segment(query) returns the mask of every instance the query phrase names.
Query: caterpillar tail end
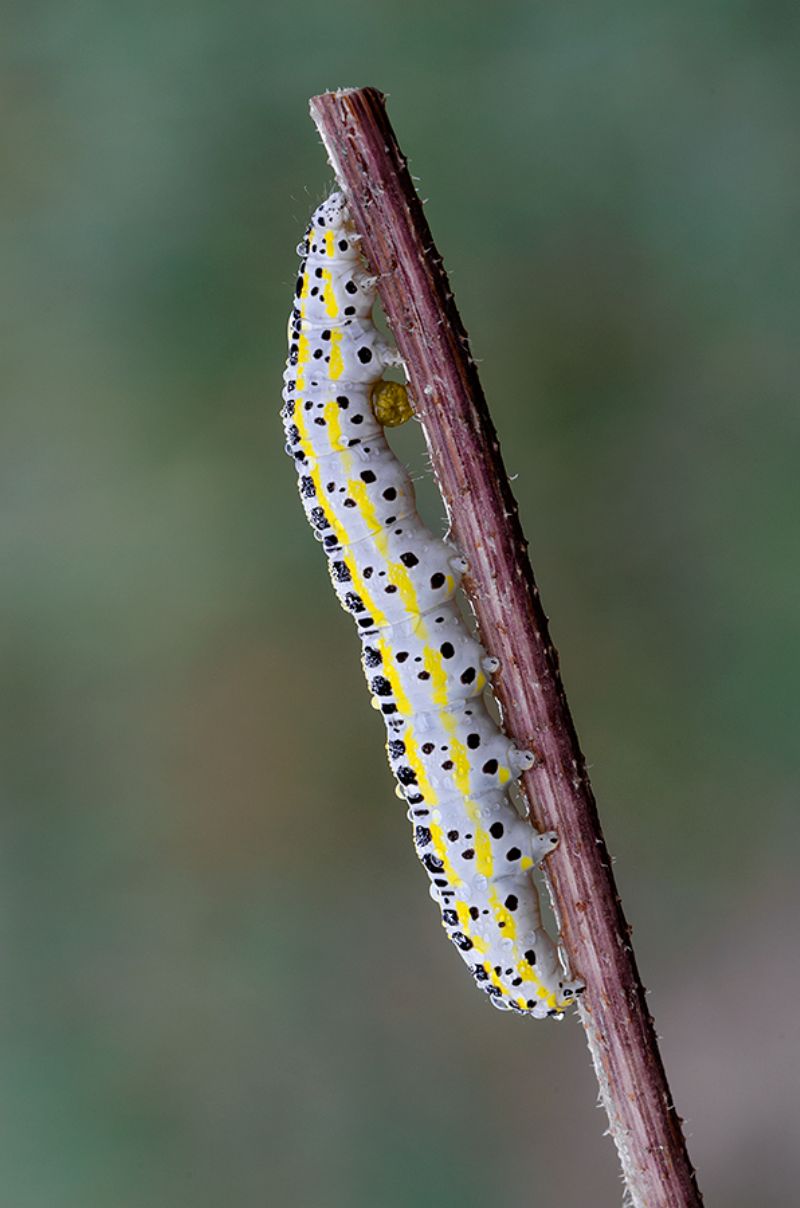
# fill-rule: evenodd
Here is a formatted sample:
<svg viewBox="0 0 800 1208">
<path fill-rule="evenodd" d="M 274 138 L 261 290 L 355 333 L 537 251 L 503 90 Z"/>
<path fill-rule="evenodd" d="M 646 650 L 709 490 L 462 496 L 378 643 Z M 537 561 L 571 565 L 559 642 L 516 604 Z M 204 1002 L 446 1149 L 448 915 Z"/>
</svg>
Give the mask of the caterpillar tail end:
<svg viewBox="0 0 800 1208">
<path fill-rule="evenodd" d="M 564 1006 L 570 1006 L 575 1004 L 577 1000 L 584 992 L 586 988 L 585 983 L 579 979 L 571 980 L 573 981 L 561 983 L 560 988 L 560 993 L 561 1001 Z"/>
</svg>

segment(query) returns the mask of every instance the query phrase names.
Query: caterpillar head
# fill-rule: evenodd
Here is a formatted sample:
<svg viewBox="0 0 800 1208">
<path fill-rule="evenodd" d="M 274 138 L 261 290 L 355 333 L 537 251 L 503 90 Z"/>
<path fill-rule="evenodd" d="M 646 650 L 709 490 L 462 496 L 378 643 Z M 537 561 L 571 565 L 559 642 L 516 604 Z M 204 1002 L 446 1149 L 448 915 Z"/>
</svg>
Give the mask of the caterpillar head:
<svg viewBox="0 0 800 1208">
<path fill-rule="evenodd" d="M 304 243 L 297 249 L 302 257 L 308 257 L 316 267 L 325 266 L 351 269 L 360 265 L 359 237 L 354 230 L 345 199 L 341 193 L 335 192 L 314 210 Z"/>
<path fill-rule="evenodd" d="M 335 191 L 318 206 L 311 218 L 311 224 L 321 229 L 339 227 L 349 222 L 349 214 L 346 201 L 342 192 Z"/>
</svg>

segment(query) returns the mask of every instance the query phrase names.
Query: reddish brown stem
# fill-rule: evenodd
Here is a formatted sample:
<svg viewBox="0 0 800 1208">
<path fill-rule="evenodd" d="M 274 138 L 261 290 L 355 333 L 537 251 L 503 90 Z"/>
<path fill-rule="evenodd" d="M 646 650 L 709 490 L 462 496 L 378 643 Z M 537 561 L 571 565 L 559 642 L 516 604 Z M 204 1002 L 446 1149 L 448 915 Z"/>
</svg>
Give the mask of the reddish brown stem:
<svg viewBox="0 0 800 1208">
<path fill-rule="evenodd" d="M 558 832 L 561 844 L 547 860 L 548 880 L 561 931 L 561 940 L 573 971 L 583 976 L 587 987 L 580 1011 L 630 1199 L 637 1208 L 694 1208 L 702 1202 L 660 1056 L 580 747 L 561 681 L 558 664 L 495 431 L 446 274 L 389 120 L 381 92 L 368 88 L 325 93 L 311 100 L 311 112 L 352 212 L 369 263 L 379 276 L 379 296 L 408 372 L 435 471 L 449 514 L 453 539 L 470 563 L 465 586 L 487 646 L 502 664 L 494 685 L 508 733 L 538 756 L 524 783 L 537 827 Z"/>
</svg>

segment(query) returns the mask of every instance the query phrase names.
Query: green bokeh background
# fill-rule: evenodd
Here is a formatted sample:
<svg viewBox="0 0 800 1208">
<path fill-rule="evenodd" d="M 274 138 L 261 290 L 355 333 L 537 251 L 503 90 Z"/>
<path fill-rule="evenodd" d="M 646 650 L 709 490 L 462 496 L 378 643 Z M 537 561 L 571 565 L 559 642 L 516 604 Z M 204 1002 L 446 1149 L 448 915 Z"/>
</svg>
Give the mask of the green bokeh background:
<svg viewBox="0 0 800 1208">
<path fill-rule="evenodd" d="M 440 931 L 383 758 L 380 720 L 368 707 L 349 621 L 338 610 L 297 500 L 277 416 L 296 244 L 310 210 L 332 183 L 306 104 L 327 87 L 371 83 L 390 93 L 390 113 L 421 187 L 473 344 L 516 489 L 670 1072 L 709 1203 L 744 1208 L 792 1203 L 797 1185 L 798 991 L 797 959 L 798 375 L 798 6 L 778 0 L 656 3 L 325 3 L 43 2 L 7 5 L 4 37 L 2 510 L 4 733 L 0 1202 L 10 1208 L 207 1208 L 282 1205 L 346 1208 L 556 1203 L 611 1208 L 622 1195 L 581 1032 L 575 1022 L 535 1024 L 491 1012 Z M 401 438 L 402 454 L 424 470 L 418 430 Z"/>
</svg>

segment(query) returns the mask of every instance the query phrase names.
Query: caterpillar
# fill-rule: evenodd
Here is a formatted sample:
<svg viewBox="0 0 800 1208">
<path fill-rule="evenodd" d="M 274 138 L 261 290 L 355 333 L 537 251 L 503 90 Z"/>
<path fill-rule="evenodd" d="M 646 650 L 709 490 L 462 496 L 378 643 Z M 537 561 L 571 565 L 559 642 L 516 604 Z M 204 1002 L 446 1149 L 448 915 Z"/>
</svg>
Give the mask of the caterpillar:
<svg viewBox="0 0 800 1208">
<path fill-rule="evenodd" d="M 355 621 L 362 645 L 361 663 L 374 704 L 386 723 L 388 760 L 411 820 L 415 850 L 430 879 L 430 895 L 439 906 L 443 927 L 494 1006 L 535 1017 L 560 1016 L 584 987 L 564 974 L 555 943 L 542 925 L 538 894 L 530 872 L 558 843 L 554 832 L 539 834 L 517 812 L 509 794 L 510 784 L 534 762 L 532 753 L 518 749 L 493 720 L 484 701 L 484 691 L 499 666 L 467 628 L 455 596 L 467 564 L 455 548 L 429 531 L 418 515 L 411 478 L 388 445 L 383 429 L 404 422 L 412 413 L 404 386 L 382 378 L 386 367 L 402 365 L 399 355 L 373 326 L 376 279 L 369 276 L 343 194 L 335 192 L 315 210 L 298 251 L 301 261 L 288 328 L 289 352 L 282 396 L 286 451 L 295 460 L 300 497 L 309 522 L 326 555 L 334 592 Z"/>
</svg>

